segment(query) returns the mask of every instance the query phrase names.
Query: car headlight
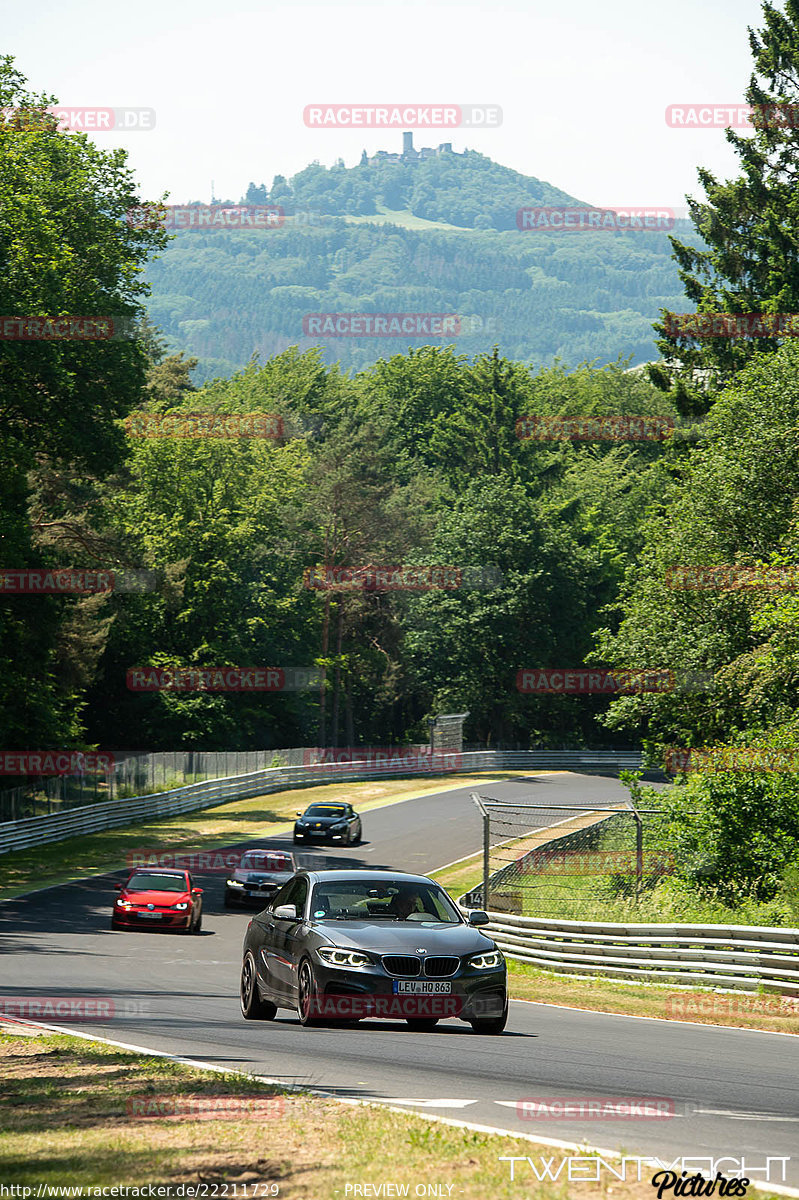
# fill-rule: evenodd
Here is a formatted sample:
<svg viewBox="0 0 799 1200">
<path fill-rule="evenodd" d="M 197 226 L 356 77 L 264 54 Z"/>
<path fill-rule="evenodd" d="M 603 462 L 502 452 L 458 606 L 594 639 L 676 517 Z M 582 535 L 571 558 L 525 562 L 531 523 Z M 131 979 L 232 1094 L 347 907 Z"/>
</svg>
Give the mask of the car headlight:
<svg viewBox="0 0 799 1200">
<path fill-rule="evenodd" d="M 178 910 L 186 910 L 189 906 L 188 902 L 179 902 L 172 906 Z"/>
<path fill-rule="evenodd" d="M 317 953 L 321 960 L 330 965 L 340 967 L 360 967 L 370 965 L 370 960 L 368 956 L 360 952 L 341 949 L 333 947 L 322 947 L 317 949 Z"/>
<path fill-rule="evenodd" d="M 494 950 L 469 957 L 468 966 L 478 969 L 494 969 L 501 966 L 504 961 L 501 951 Z"/>
<path fill-rule="evenodd" d="M 120 907 L 127 908 L 131 907 L 130 902 L 121 898 L 117 898 L 115 904 Z"/>
<path fill-rule="evenodd" d="M 347 826 L 347 821 L 342 821 L 334 824 L 332 827 L 335 830 L 344 830 Z"/>
<path fill-rule="evenodd" d="M 227 879 L 226 882 L 226 886 L 231 887 L 243 888 L 245 886 L 242 882 L 232 879 Z"/>
</svg>

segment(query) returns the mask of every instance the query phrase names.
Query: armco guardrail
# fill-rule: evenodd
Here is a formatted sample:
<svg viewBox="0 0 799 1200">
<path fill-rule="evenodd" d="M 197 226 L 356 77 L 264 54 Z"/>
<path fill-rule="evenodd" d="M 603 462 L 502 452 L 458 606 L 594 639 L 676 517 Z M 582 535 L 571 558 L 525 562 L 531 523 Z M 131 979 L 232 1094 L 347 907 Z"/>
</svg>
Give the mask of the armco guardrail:
<svg viewBox="0 0 799 1200">
<path fill-rule="evenodd" d="M 228 800 L 241 799 L 319 783 L 365 779 L 403 773 L 398 770 L 360 770 L 352 765 L 318 764 L 306 766 L 270 768 L 240 776 L 203 782 L 148 796 L 113 801 L 82 807 L 63 814 L 31 818 L 0 824 L 0 854 L 138 822 L 208 808 Z M 486 755 L 453 755 L 456 760 L 473 760 Z M 475 766 L 470 763 L 458 766 L 462 770 L 474 770 Z"/>
<path fill-rule="evenodd" d="M 426 772 L 383 766 L 376 768 L 367 765 L 329 763 L 312 765 L 271 768 L 219 780 L 210 780 L 152 795 L 89 805 L 63 813 L 0 823 L 0 854 L 157 818 L 211 807 L 227 800 L 240 799 L 319 783 L 353 781 L 413 774 L 423 777 Z M 469 751 L 461 753 L 438 752 L 435 774 L 495 770 L 556 769 L 633 769 L 640 765 L 641 756 L 627 752 L 550 751 Z"/>
<path fill-rule="evenodd" d="M 486 931 L 509 958 L 562 973 L 608 976 L 756 991 L 759 987 L 799 996 L 799 929 L 681 924 L 618 924 L 530 918 L 491 911 Z"/>
</svg>

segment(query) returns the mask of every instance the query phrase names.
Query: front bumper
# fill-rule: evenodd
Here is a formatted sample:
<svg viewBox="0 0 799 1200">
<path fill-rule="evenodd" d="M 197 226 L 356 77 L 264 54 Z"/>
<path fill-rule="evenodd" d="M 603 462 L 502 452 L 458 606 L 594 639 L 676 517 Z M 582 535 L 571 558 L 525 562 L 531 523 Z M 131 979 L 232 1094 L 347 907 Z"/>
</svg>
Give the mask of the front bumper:
<svg viewBox="0 0 799 1200">
<path fill-rule="evenodd" d="M 310 841 L 323 841 L 333 843 L 341 843 L 347 840 L 348 830 L 334 832 L 330 829 L 304 829 L 300 830 L 295 827 L 294 836 L 298 841 L 312 842 Z"/>
<path fill-rule="evenodd" d="M 114 925 L 139 928 L 168 929 L 185 929 L 192 923 L 193 914 L 191 909 L 176 912 L 165 910 L 154 910 L 151 916 L 143 915 L 141 911 L 127 910 L 114 907 L 112 921 Z"/>
<path fill-rule="evenodd" d="M 456 1017 L 465 1021 L 490 1019 L 501 1016 L 507 1004 L 507 974 L 504 966 L 489 970 L 461 967 L 453 976 L 443 979 L 402 979 L 389 975 L 380 964 L 359 968 L 336 968 L 322 962 L 317 956 L 312 955 L 317 987 L 316 1003 L 318 1015 L 342 1019 L 372 1016 L 389 1019 L 422 1019 Z M 427 994 L 399 993 L 393 985 L 418 982 L 433 985 L 449 985 L 450 991 L 433 991 Z"/>
<path fill-rule="evenodd" d="M 226 884 L 225 893 L 227 899 L 243 905 L 251 905 L 263 908 L 273 897 L 281 885 L 277 884 L 271 885 L 264 885 L 258 893 L 254 888 L 242 887 L 231 887 Z"/>
</svg>

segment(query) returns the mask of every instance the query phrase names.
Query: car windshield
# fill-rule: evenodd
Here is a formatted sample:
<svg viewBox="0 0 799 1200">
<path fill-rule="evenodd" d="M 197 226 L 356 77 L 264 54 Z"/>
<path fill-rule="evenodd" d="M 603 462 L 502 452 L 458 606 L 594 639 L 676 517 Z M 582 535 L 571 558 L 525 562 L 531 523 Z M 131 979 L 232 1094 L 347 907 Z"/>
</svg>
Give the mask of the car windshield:
<svg viewBox="0 0 799 1200">
<path fill-rule="evenodd" d="M 130 890 L 145 891 L 150 890 L 161 891 L 184 892 L 188 889 L 185 877 L 181 876 L 162 874 L 151 872 L 142 872 L 134 875 L 130 878 L 126 886 Z"/>
<path fill-rule="evenodd" d="M 312 817 L 341 817 L 345 816 L 345 809 L 339 806 L 325 805 L 311 805 L 306 811 L 305 816 Z"/>
<path fill-rule="evenodd" d="M 462 921 L 457 910 L 447 895 L 440 889 L 430 884 L 367 880 L 317 882 L 314 888 L 310 910 L 314 919 L 351 920 L 378 920 L 432 922 L 458 924 Z"/>
<path fill-rule="evenodd" d="M 244 855 L 241 860 L 240 867 L 246 870 L 258 870 L 276 872 L 293 872 L 292 860 L 285 854 L 264 852 L 262 853 L 249 853 Z"/>
</svg>

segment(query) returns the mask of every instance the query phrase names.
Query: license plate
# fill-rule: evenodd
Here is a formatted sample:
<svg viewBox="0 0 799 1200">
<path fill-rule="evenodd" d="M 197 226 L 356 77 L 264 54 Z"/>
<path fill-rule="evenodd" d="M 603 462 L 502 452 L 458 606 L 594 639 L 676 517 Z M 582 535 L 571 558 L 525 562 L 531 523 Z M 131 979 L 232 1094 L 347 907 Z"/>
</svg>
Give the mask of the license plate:
<svg viewBox="0 0 799 1200">
<path fill-rule="evenodd" d="M 137 917 L 145 919 L 161 919 L 162 915 L 161 913 L 149 912 L 140 912 L 134 915 L 138 916 Z"/>
<path fill-rule="evenodd" d="M 414 980 L 412 981 L 393 981 L 393 990 L 394 994 L 444 994 L 451 993 L 452 987 L 451 982 L 418 981 Z"/>
</svg>

